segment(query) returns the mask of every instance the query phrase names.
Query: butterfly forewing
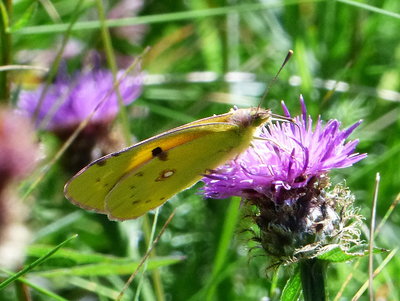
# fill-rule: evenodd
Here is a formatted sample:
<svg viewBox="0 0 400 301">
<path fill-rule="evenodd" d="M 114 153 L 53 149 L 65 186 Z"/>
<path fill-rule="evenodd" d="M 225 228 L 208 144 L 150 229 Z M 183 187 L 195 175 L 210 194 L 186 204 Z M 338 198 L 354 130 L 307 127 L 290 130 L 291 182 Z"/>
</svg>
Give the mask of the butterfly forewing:
<svg viewBox="0 0 400 301">
<path fill-rule="evenodd" d="M 105 199 L 107 195 L 119 180 L 132 171 L 155 159 L 160 160 L 164 152 L 197 139 L 208 134 L 211 129 L 212 132 L 225 131 L 227 128 L 232 129 L 235 125 L 221 123 L 217 123 L 217 126 L 210 126 L 214 123 L 208 123 L 208 126 L 198 125 L 189 126 L 178 128 L 143 141 L 135 145 L 128 148 L 101 158 L 93 162 L 83 169 L 66 184 L 65 190 L 65 194 L 68 199 L 75 204 L 83 208 L 106 214 L 105 203 Z"/>
<path fill-rule="evenodd" d="M 192 130 L 208 132 L 208 134 L 202 136 L 164 152 L 158 157 L 132 170 L 117 182 L 106 198 L 106 208 L 109 213 L 109 218 L 121 220 L 135 218 L 142 215 L 146 212 L 159 206 L 165 202 L 176 193 L 196 183 L 210 169 L 214 168 L 223 162 L 233 157 L 237 152 L 237 148 L 241 141 L 238 135 L 237 126 L 228 124 L 214 124 L 195 126 Z M 176 139 L 181 138 L 177 135 Z M 220 141 L 224 141 L 223 145 Z"/>
<path fill-rule="evenodd" d="M 228 113 L 201 119 L 155 136 L 132 146 L 94 161 L 72 178 L 65 186 L 65 195 L 73 203 L 83 208 L 106 214 L 112 219 L 124 220 L 138 217 L 162 204 L 175 194 L 197 182 L 209 170 L 217 167 L 245 150 L 250 144 L 256 129 L 261 125 L 269 121 L 271 115 L 270 111 L 259 108 L 232 110 Z"/>
</svg>

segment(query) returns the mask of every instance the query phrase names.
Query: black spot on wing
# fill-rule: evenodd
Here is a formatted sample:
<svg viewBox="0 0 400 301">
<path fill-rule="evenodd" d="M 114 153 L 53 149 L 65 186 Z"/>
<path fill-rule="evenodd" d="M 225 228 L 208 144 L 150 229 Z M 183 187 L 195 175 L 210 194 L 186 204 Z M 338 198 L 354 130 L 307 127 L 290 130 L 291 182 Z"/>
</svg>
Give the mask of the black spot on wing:
<svg viewBox="0 0 400 301">
<path fill-rule="evenodd" d="M 157 147 L 152 150 L 152 155 L 155 157 L 161 154 L 163 151 L 161 147 Z"/>
<path fill-rule="evenodd" d="M 138 177 L 142 177 L 144 174 L 144 173 L 140 171 L 140 172 L 135 173 L 134 175 Z"/>
<path fill-rule="evenodd" d="M 167 152 L 163 151 L 161 147 L 157 147 L 152 150 L 152 156 L 155 157 L 156 157 L 163 161 L 167 161 L 168 157 Z"/>
<path fill-rule="evenodd" d="M 142 202 L 140 201 L 142 200 L 134 200 L 136 201 L 132 201 L 132 205 L 136 205 Z"/>
</svg>

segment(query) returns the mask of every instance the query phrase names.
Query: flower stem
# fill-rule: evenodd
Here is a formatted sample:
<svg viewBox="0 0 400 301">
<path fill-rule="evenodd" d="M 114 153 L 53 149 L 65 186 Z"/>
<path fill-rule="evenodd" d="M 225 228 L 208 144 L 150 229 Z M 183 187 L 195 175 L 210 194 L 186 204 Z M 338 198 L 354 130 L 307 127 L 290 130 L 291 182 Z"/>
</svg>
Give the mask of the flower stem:
<svg viewBox="0 0 400 301">
<path fill-rule="evenodd" d="M 326 263 L 320 260 L 315 258 L 311 259 L 305 260 L 300 263 L 300 271 L 304 301 L 323 301 L 327 300 L 325 290 L 325 275 Z"/>
<path fill-rule="evenodd" d="M 11 44 L 11 35 L 8 31 L 11 20 L 12 10 L 12 1 L 10 0 L 0 2 L 1 7 L 0 8 L 0 65 L 3 66 L 10 65 L 12 60 Z M 9 100 L 10 89 L 9 74 L 8 70 L 0 73 L 0 103 L 7 103 Z"/>
<path fill-rule="evenodd" d="M 108 65 L 112 73 L 113 77 L 113 84 L 118 82 L 117 78 L 118 68 L 112 43 L 110 34 L 109 29 L 106 24 L 106 17 L 104 8 L 102 0 L 96 0 L 98 14 L 99 16 L 101 32 L 103 43 Z M 124 138 L 127 145 L 131 145 L 131 137 L 128 117 L 126 108 L 123 102 L 119 86 L 118 83 L 115 88 L 116 93 L 119 106 L 119 116 L 122 126 Z"/>
</svg>

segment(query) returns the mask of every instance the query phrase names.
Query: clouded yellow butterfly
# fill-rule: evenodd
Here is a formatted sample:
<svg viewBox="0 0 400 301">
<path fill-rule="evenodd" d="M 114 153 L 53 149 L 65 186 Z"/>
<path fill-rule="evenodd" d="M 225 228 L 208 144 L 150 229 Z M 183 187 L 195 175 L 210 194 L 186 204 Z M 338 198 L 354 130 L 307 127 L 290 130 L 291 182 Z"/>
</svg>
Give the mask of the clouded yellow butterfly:
<svg viewBox="0 0 400 301">
<path fill-rule="evenodd" d="M 271 111 L 259 108 L 233 109 L 227 113 L 198 120 L 184 125 L 150 138 L 117 152 L 105 156 L 93 162 L 76 174 L 65 186 L 65 195 L 71 202 L 80 207 L 107 215 L 111 220 L 124 220 L 136 218 L 166 202 L 169 198 L 200 180 L 204 174 L 238 155 L 249 147 L 254 134 L 257 128 L 270 120 Z"/>
</svg>

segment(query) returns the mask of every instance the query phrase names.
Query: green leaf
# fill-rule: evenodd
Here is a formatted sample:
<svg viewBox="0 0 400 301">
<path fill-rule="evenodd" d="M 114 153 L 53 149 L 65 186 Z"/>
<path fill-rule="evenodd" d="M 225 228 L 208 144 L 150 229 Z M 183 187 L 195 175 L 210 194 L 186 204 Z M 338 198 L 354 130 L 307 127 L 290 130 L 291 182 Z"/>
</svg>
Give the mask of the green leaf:
<svg viewBox="0 0 400 301">
<path fill-rule="evenodd" d="M 35 1 L 28 7 L 20 18 L 10 27 L 10 31 L 12 32 L 19 29 L 23 28 L 28 22 L 36 10 L 37 10 L 38 2 Z"/>
<path fill-rule="evenodd" d="M 8 30 L 9 22 L 9 18 L 8 14 L 7 9 L 5 6 L 4 1 L 0 2 L 0 6 L 1 18 L 2 24 L 0 24 L 1 27 L 3 27 L 5 32 L 9 31 Z"/>
<path fill-rule="evenodd" d="M 233 6 L 220 7 L 198 10 L 158 14 L 143 16 L 137 16 L 128 18 L 110 19 L 106 22 L 107 27 L 116 27 L 143 24 L 151 24 L 169 22 L 187 20 L 193 20 L 197 19 L 225 15 L 234 12 L 243 14 L 244 12 L 266 10 L 275 7 L 281 7 L 282 3 L 279 1 L 275 1 L 267 4 L 253 3 L 255 4 L 246 4 Z M 32 26 L 20 29 L 14 33 L 19 34 L 26 34 L 30 35 L 35 34 L 56 33 L 65 32 L 68 27 L 68 24 L 46 24 L 42 25 Z M 84 21 L 78 22 L 73 26 L 72 30 L 75 31 L 94 29 L 100 28 L 100 23 L 97 19 L 93 21 Z M 290 5 L 298 2 L 298 0 L 287 0 L 283 5 Z"/>
<path fill-rule="evenodd" d="M 64 248 L 52 256 L 53 261 L 58 260 L 64 262 L 68 261 L 73 263 L 75 265 L 79 264 L 102 263 L 114 263 L 119 262 L 123 263 L 127 261 L 127 259 L 113 256 L 106 255 L 98 253 L 89 253 L 81 252 L 70 249 Z M 36 244 L 29 247 L 27 253 L 28 256 L 33 257 L 40 257 L 47 253 L 55 247 L 51 246 L 45 245 L 40 244 Z"/>
<path fill-rule="evenodd" d="M 282 294 L 280 300 L 283 301 L 291 301 L 296 300 L 299 298 L 301 290 L 301 281 L 299 269 L 297 268 L 293 276 L 290 277 L 285 286 L 282 292 Z"/>
<path fill-rule="evenodd" d="M 102 296 L 108 298 L 112 300 L 116 300 L 118 297 L 120 293 L 120 291 L 116 289 L 111 288 L 108 286 L 101 284 L 100 281 L 87 280 L 87 279 L 76 277 L 69 277 L 68 282 L 78 287 L 87 291 L 89 291 L 99 296 Z M 133 300 L 132 297 L 133 299 L 132 293 L 128 290 L 124 293 L 127 294 L 123 296 L 122 300 Z"/>
<path fill-rule="evenodd" d="M 366 244 L 360 244 L 362 245 L 355 246 L 346 251 L 341 249 L 340 246 L 337 246 L 331 250 L 317 257 L 319 259 L 331 262 L 344 262 L 357 258 L 363 257 L 368 255 L 369 254 L 368 249 L 369 246 Z M 374 248 L 374 253 L 378 253 L 387 252 L 387 250 L 379 248 Z"/>
<path fill-rule="evenodd" d="M 237 197 L 231 200 L 229 207 L 226 213 L 225 219 L 216 255 L 214 260 L 213 269 L 211 275 L 208 280 L 205 286 L 206 288 L 206 300 L 212 300 L 215 296 L 215 292 L 219 283 L 224 279 L 217 276 L 221 276 L 221 273 L 226 265 L 227 258 L 229 257 L 229 253 L 230 247 L 235 231 L 240 211 L 238 209 L 240 205 L 241 199 Z"/>
<path fill-rule="evenodd" d="M 28 286 L 32 289 L 36 291 L 36 292 L 44 295 L 45 297 L 46 295 L 46 300 L 55 299 L 53 300 L 64 301 L 68 301 L 68 300 L 54 293 L 49 290 L 26 279 L 22 277 L 19 277 L 18 280 L 19 282 L 23 283 Z M 13 275 L 14 273 L 2 269 L 0 270 L 9 275 Z"/>
<path fill-rule="evenodd" d="M 53 248 L 48 252 L 44 254 L 38 259 L 17 273 L 12 276 L 8 278 L 4 281 L 0 283 L 0 290 L 4 288 L 16 280 L 23 275 L 27 273 L 37 266 L 45 261 L 61 248 L 63 246 L 71 240 L 77 237 L 79 235 L 74 235 Z"/>
<path fill-rule="evenodd" d="M 90 264 L 80 265 L 71 267 L 50 269 L 33 273 L 32 274 L 46 277 L 67 276 L 73 275 L 78 276 L 97 276 L 120 275 L 128 275 L 133 273 L 138 266 L 139 262 L 126 258 L 117 258 L 115 262 L 109 262 Z M 185 258 L 181 256 L 171 256 L 169 257 L 158 257 L 152 258 L 148 260 L 147 270 L 151 270 L 164 266 L 172 265 L 181 261 Z"/>
</svg>

